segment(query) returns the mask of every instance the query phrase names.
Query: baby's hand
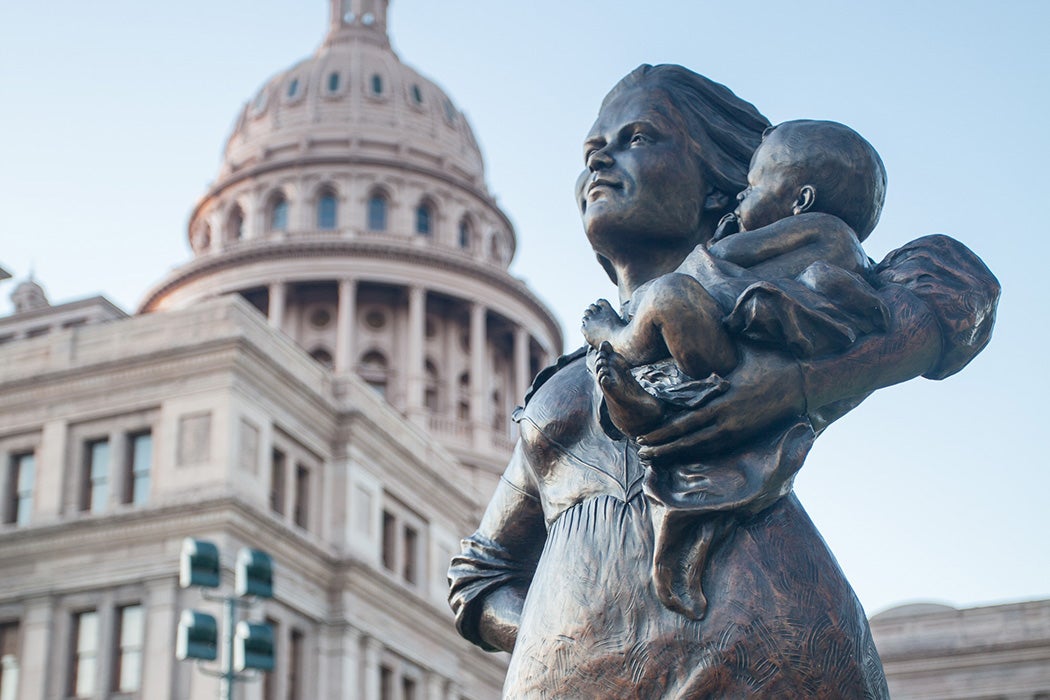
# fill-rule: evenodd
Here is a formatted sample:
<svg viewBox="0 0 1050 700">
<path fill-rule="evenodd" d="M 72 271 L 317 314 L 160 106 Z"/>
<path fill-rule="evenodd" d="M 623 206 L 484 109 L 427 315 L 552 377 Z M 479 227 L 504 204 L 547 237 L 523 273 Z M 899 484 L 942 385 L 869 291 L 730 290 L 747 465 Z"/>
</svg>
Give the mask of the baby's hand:
<svg viewBox="0 0 1050 700">
<path fill-rule="evenodd" d="M 600 299 L 585 310 L 582 323 L 582 331 L 585 338 L 592 347 L 598 348 L 602 342 L 610 340 L 615 332 L 626 324 L 606 299 Z"/>
</svg>

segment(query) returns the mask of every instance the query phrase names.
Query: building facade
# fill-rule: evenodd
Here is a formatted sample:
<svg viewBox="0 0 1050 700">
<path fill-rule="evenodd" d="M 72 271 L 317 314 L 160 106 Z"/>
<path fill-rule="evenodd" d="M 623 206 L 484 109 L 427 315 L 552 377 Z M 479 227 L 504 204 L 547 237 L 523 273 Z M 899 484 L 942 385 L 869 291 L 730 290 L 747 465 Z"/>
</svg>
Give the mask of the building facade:
<svg viewBox="0 0 1050 700">
<path fill-rule="evenodd" d="M 14 311 L 0 325 L 0 700 L 80 698 L 201 700 L 217 696 L 218 680 L 175 658 L 174 643 L 180 611 L 193 608 L 220 616 L 218 604 L 178 585 L 178 560 L 183 537 L 203 538 L 219 545 L 227 590 L 239 547 L 267 550 L 275 559 L 275 596 L 243 612 L 241 618 L 269 622 L 276 631 L 277 669 L 237 688 L 243 700 L 362 698 L 370 700 L 477 700 L 498 697 L 507 660 L 480 651 L 456 635 L 446 601 L 446 568 L 461 535 L 473 529 L 514 443 L 512 412 L 535 373 L 561 351 L 561 333 L 550 311 L 507 270 L 517 245 L 513 227 L 487 190 L 480 150 L 462 113 L 436 84 L 401 62 L 388 43 L 386 0 L 332 0 L 328 33 L 316 54 L 270 79 L 244 107 L 228 143 L 218 178 L 193 209 L 187 233 L 194 257 L 152 288 L 131 318 L 101 297 L 51 306 L 41 285 L 31 280 L 16 286 Z"/>
</svg>

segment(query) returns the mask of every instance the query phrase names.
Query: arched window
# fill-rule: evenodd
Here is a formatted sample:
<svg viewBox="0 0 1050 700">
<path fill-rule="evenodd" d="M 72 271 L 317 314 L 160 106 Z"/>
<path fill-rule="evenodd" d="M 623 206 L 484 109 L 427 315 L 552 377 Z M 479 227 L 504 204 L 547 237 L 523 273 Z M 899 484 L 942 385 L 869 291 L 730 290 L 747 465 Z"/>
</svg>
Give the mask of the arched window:
<svg viewBox="0 0 1050 700">
<path fill-rule="evenodd" d="M 388 377 L 388 365 L 385 357 L 380 351 L 372 350 L 363 355 L 359 363 L 359 375 L 372 389 L 385 398 L 386 394 Z"/>
<path fill-rule="evenodd" d="M 464 250 L 469 250 L 472 242 L 472 232 L 469 220 L 467 218 L 463 218 L 460 222 L 459 227 L 459 247 Z"/>
<path fill-rule="evenodd" d="M 379 192 L 375 192 L 370 197 L 368 201 L 367 212 L 367 222 L 368 230 L 373 231 L 385 231 L 387 228 L 387 214 L 388 204 L 387 199 L 383 193 Z"/>
<path fill-rule="evenodd" d="M 436 366 L 429 358 L 425 363 L 424 407 L 431 413 L 437 413 L 439 410 L 439 375 Z"/>
<path fill-rule="evenodd" d="M 324 189 L 320 193 L 317 199 L 316 210 L 316 221 L 318 230 L 334 230 L 337 225 L 338 203 L 336 195 L 331 189 Z"/>
<path fill-rule="evenodd" d="M 244 236 L 244 218 L 243 213 L 239 205 L 235 205 L 228 216 L 225 231 L 227 240 L 241 240 Z"/>
<path fill-rule="evenodd" d="M 423 202 L 417 207 L 416 214 L 416 232 L 421 235 L 430 235 L 432 231 L 433 221 L 433 214 L 431 205 L 427 202 Z"/>
<path fill-rule="evenodd" d="M 491 260 L 498 263 L 502 262 L 500 241 L 497 234 L 494 234 L 490 240 L 490 250 L 489 252 Z"/>
<path fill-rule="evenodd" d="M 334 93 L 338 91 L 340 86 L 340 76 L 338 72 L 333 72 L 329 74 L 327 84 L 328 90 L 330 93 Z"/>
<path fill-rule="evenodd" d="M 458 391 L 459 397 L 457 405 L 457 420 L 465 422 L 470 419 L 470 376 L 468 372 L 462 372 L 458 378 Z"/>
<path fill-rule="evenodd" d="M 383 92 L 383 81 L 382 77 L 378 74 L 374 74 L 371 79 L 372 91 L 375 95 L 381 95 Z"/>
<path fill-rule="evenodd" d="M 289 207 L 288 202 L 283 194 L 277 193 L 271 198 L 268 210 L 269 231 L 286 231 L 288 227 L 288 215 Z"/>
</svg>

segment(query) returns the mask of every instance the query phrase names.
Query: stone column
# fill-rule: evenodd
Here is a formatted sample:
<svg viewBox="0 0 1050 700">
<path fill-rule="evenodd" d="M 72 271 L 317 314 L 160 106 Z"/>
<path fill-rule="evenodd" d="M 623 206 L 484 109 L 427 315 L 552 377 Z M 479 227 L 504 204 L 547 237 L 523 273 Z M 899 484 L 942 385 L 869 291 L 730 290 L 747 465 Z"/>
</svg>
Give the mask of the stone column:
<svg viewBox="0 0 1050 700">
<path fill-rule="evenodd" d="M 25 604 L 20 633 L 22 639 L 19 660 L 19 698 L 26 700 L 45 700 L 50 697 L 65 697 L 65 691 L 59 669 L 62 669 L 62 660 L 54 658 L 54 654 L 63 650 L 57 649 L 53 639 L 53 629 L 55 621 L 55 605 L 50 597 L 29 599 Z"/>
<path fill-rule="evenodd" d="M 487 449 L 490 443 L 490 423 L 487 419 L 487 399 L 486 352 L 486 322 L 487 310 L 485 306 L 476 302 L 471 305 L 470 324 L 470 353 L 471 357 L 470 386 L 471 396 L 470 417 L 474 448 Z"/>
<path fill-rule="evenodd" d="M 270 325 L 279 330 L 283 330 L 287 285 L 283 282 L 275 282 L 270 284 L 269 288 L 268 317 Z"/>
<path fill-rule="evenodd" d="M 152 580 L 146 584 L 146 596 L 143 602 L 145 622 L 144 654 L 142 670 L 141 698 L 161 698 L 176 697 L 176 661 L 171 651 L 176 634 L 177 622 L 179 613 L 176 583 L 169 577 L 156 580 Z"/>
<path fill-rule="evenodd" d="M 524 397 L 528 389 L 531 378 L 530 369 L 530 337 L 528 332 L 523 326 L 516 326 L 514 333 L 514 353 L 515 385 L 514 390 L 516 395 L 511 397 L 511 405 L 523 405 Z"/>
<path fill-rule="evenodd" d="M 445 695 L 445 679 L 438 673 L 434 671 L 428 671 L 426 674 L 426 700 L 446 700 Z"/>
<path fill-rule="evenodd" d="M 427 416 L 424 404 L 425 375 L 424 368 L 424 349 L 426 293 L 424 288 L 417 286 L 411 286 L 408 291 L 408 332 L 406 378 L 406 413 L 410 420 L 418 425 L 425 425 Z"/>
<path fill-rule="evenodd" d="M 338 374 L 349 374 L 353 368 L 354 323 L 356 316 L 356 303 L 357 281 L 352 279 L 341 279 L 339 283 L 338 300 L 335 369 Z"/>
<path fill-rule="evenodd" d="M 380 695 L 381 684 L 380 679 L 380 660 L 382 645 L 378 640 L 369 636 L 365 641 L 364 648 L 364 691 L 363 700 L 381 700 Z"/>
</svg>

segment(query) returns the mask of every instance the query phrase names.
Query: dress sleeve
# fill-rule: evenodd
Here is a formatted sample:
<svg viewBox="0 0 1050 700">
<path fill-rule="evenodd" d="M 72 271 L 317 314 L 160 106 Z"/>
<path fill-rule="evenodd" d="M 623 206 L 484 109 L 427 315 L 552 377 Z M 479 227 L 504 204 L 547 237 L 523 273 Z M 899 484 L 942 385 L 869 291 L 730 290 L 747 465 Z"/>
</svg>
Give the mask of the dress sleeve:
<svg viewBox="0 0 1050 700">
<path fill-rule="evenodd" d="M 983 262 L 963 244 L 947 236 L 933 235 L 917 239 L 890 253 L 874 270 L 880 284 L 897 284 L 907 289 L 926 304 L 939 326 L 942 338 L 942 350 L 938 363 L 922 376 L 932 379 L 943 379 L 961 370 L 987 345 L 993 328 L 1000 291 L 999 282 Z"/>
<path fill-rule="evenodd" d="M 489 651 L 498 650 L 484 640 L 479 624 L 487 597 L 498 589 L 510 587 L 518 594 L 509 598 L 522 601 L 528 589 L 546 537 L 546 528 L 533 474 L 520 442 L 488 506 L 477 531 L 462 541 L 460 554 L 453 558 L 448 576 L 450 587 L 449 599 L 460 634 L 473 643 Z"/>
</svg>

